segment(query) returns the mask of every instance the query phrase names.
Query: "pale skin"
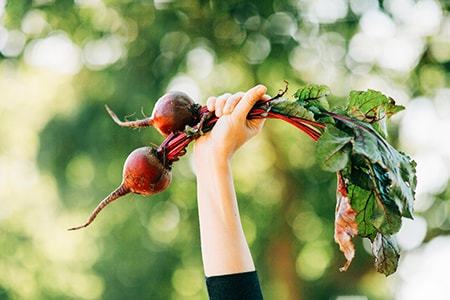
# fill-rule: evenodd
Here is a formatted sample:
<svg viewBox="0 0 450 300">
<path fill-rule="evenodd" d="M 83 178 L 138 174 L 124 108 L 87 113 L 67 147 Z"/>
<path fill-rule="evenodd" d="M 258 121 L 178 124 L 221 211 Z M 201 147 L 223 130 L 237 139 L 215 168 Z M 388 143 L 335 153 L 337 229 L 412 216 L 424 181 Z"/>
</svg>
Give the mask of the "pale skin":
<svg viewBox="0 0 450 300">
<path fill-rule="evenodd" d="M 197 179 L 197 189 L 202 255 L 205 273 L 207 277 L 254 271 L 255 267 L 242 227 L 231 169 L 231 161 L 233 156 L 238 149 L 261 130 L 264 123 L 264 119 L 247 120 L 247 114 L 258 100 L 267 100 L 271 98 L 266 94 L 267 88 L 262 85 L 258 85 L 245 92 L 241 92 L 234 94 L 227 93 L 218 97 L 210 97 L 207 101 L 207 106 L 210 111 L 214 112 L 219 119 L 210 132 L 196 140 L 193 153 L 195 162 L 195 168 Z"/>
</svg>

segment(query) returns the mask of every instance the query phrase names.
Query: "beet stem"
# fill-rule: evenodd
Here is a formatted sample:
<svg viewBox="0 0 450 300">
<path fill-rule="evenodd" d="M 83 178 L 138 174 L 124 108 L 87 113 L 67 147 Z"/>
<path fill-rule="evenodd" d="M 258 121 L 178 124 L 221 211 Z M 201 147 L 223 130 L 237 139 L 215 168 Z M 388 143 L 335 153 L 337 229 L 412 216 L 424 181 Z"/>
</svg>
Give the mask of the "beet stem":
<svg viewBox="0 0 450 300">
<path fill-rule="evenodd" d="M 67 229 L 70 231 L 76 230 L 87 227 L 87 226 L 91 224 L 103 208 L 113 201 L 129 193 L 131 191 L 126 187 L 122 183 L 117 189 L 112 192 L 103 200 L 102 200 L 91 214 L 88 219 L 86 223 L 82 225 L 74 227 Z"/>
<path fill-rule="evenodd" d="M 194 140 L 198 137 L 211 130 L 219 119 L 209 112 L 206 106 L 202 106 L 198 110 L 200 122 L 196 125 L 192 127 L 194 131 L 197 130 L 199 134 L 192 134 L 185 131 L 178 133 L 171 133 L 157 149 L 157 153 L 167 162 L 177 161 L 180 157 L 186 153 L 186 147 Z M 249 119 L 264 118 L 270 118 L 283 120 L 299 129 L 305 133 L 315 141 L 319 139 L 321 135 L 321 130 L 326 127 L 324 124 L 298 117 L 281 114 L 270 111 L 270 101 L 271 101 L 280 97 L 286 93 L 286 89 L 281 91 L 273 98 L 267 101 L 259 101 L 250 112 L 248 116 Z"/>
<path fill-rule="evenodd" d="M 326 127 L 322 124 L 301 118 L 295 117 L 291 117 L 280 114 L 272 113 L 274 112 L 269 112 L 267 117 L 270 118 L 274 118 L 283 120 L 303 131 L 315 141 L 317 141 L 321 134 L 321 133 L 311 127 L 307 126 L 309 125 L 312 126 L 316 126 L 320 128 Z"/>
</svg>

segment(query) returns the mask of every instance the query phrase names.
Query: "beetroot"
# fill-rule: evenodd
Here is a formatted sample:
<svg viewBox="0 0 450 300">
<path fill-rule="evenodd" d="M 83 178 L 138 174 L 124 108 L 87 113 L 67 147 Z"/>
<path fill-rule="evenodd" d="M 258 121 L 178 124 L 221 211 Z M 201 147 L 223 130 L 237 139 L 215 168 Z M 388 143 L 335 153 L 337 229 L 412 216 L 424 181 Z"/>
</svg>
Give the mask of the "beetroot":
<svg viewBox="0 0 450 300">
<path fill-rule="evenodd" d="M 128 157 L 125 162 L 123 172 L 123 182 L 122 184 L 129 188 L 130 192 L 146 196 L 155 194 L 164 190 L 171 183 L 171 166 L 164 166 L 155 149 L 148 147 L 142 147 L 133 151 Z"/>
<path fill-rule="evenodd" d="M 82 225 L 68 229 L 69 230 L 76 230 L 86 227 L 93 222 L 93 221 L 103 208 L 111 202 L 129 193 L 140 194 L 146 196 L 158 193 L 166 189 L 169 185 L 171 181 L 171 167 L 170 163 L 165 165 L 160 158 L 156 149 L 149 147 L 140 147 L 142 148 L 135 149 L 127 158 L 124 164 L 123 171 L 123 177 L 122 182 L 117 189 L 107 196 L 104 200 L 100 202 L 96 209 L 92 212 L 86 223 Z"/>
<path fill-rule="evenodd" d="M 145 127 L 154 126 L 165 138 L 171 133 L 175 133 L 183 131 L 185 129 L 186 125 L 193 126 L 199 122 L 199 115 L 198 111 L 201 105 L 195 103 L 189 96 L 182 92 L 175 91 L 173 92 L 169 92 L 158 99 L 153 109 L 151 117 L 140 120 L 123 122 L 117 117 L 115 113 L 106 106 L 107 111 L 116 123 L 124 127 Z"/>
</svg>

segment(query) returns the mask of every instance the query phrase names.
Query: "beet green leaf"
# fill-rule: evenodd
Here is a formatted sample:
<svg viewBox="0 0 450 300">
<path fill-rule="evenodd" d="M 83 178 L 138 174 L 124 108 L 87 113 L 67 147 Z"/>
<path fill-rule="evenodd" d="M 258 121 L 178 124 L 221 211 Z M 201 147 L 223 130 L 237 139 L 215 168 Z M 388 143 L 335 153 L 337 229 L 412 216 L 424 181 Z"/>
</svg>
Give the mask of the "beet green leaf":
<svg viewBox="0 0 450 300">
<path fill-rule="evenodd" d="M 309 120 L 314 120 L 314 115 L 319 112 L 319 108 L 325 110 L 329 108 L 329 105 L 326 96 L 330 94 L 330 89 L 324 85 L 309 85 L 299 89 L 294 95 L 294 99 L 288 99 L 284 98 L 277 100 L 273 101 L 271 109 L 273 112 L 280 113 L 287 116 L 291 117 L 295 117 L 302 118 Z"/>
<path fill-rule="evenodd" d="M 394 100 L 392 98 L 388 97 L 377 91 L 371 90 L 366 91 L 351 91 L 348 100 L 347 112 L 349 116 L 371 124 L 374 129 L 385 138 L 387 137 L 386 122 L 387 118 L 400 111 L 404 110 L 405 106 L 396 105 Z"/>
<path fill-rule="evenodd" d="M 385 120 L 395 113 L 405 108 L 401 106 L 396 106 L 394 100 L 378 92 L 370 90 L 366 92 L 351 92 L 348 101 L 347 110 L 337 109 L 332 112 L 325 110 L 321 104 L 308 102 L 317 119 L 324 119 L 319 115 L 325 115 L 332 118 L 335 122 L 327 122 L 327 126 L 317 143 L 316 157 L 321 168 L 328 171 L 341 173 L 347 188 L 347 193 L 350 204 L 356 213 L 355 223 L 357 223 L 359 236 L 369 238 L 372 243 L 372 250 L 376 260 L 376 266 L 378 271 L 388 275 L 394 272 L 398 262 L 399 252 L 395 240 L 392 236 L 400 230 L 402 223 L 402 217 L 412 218 L 414 200 L 416 184 L 415 163 L 410 157 L 398 151 L 385 140 L 386 135 Z"/>
</svg>

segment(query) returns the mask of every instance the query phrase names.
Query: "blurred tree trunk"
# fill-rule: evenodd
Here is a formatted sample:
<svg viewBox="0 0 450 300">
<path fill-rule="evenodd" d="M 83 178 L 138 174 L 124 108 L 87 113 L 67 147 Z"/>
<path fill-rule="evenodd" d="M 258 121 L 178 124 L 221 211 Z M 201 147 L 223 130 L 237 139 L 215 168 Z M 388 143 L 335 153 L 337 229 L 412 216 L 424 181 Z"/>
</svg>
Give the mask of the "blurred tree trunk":
<svg viewBox="0 0 450 300">
<path fill-rule="evenodd" d="M 288 231 L 284 230 L 282 234 L 273 236 L 270 241 L 270 244 L 267 251 L 269 267 L 272 272 L 273 278 L 276 278 L 277 282 L 282 282 L 287 296 L 286 300 L 299 300 L 304 299 L 303 294 L 303 285 L 296 272 L 295 267 L 295 263 L 296 259 L 291 246 L 292 244 L 292 236 Z M 279 228 L 276 232 L 282 232 Z"/>
<path fill-rule="evenodd" d="M 273 228 L 274 235 L 270 238 L 267 250 L 268 264 L 277 282 L 282 282 L 284 287 L 287 300 L 299 300 L 304 299 L 304 285 L 296 271 L 296 250 L 295 243 L 296 239 L 288 222 L 288 216 L 292 211 L 293 201 L 299 198 L 300 192 L 298 185 L 292 178 L 289 173 L 289 168 L 283 160 L 278 160 L 274 167 L 274 176 L 279 180 L 282 185 L 282 192 L 276 219 Z M 276 145 L 276 133 L 267 125 L 265 130 L 268 134 L 268 139 L 276 157 L 287 157 L 287 153 L 282 153 L 283 149 Z"/>
</svg>

